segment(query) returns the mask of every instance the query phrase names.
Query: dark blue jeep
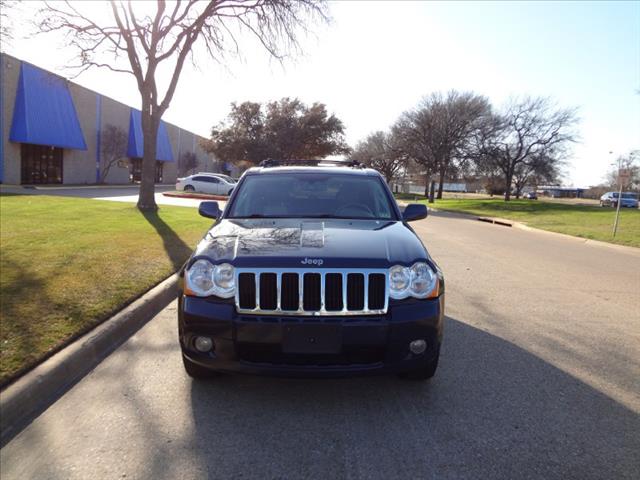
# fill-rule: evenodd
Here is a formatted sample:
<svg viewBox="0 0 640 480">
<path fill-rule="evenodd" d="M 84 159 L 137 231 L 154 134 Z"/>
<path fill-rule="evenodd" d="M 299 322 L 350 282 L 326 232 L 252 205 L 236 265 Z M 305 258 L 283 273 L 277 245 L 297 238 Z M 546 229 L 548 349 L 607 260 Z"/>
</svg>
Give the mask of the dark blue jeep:
<svg viewBox="0 0 640 480">
<path fill-rule="evenodd" d="M 443 330 L 444 280 L 441 272 L 408 222 L 427 217 L 426 205 L 409 205 L 401 212 L 381 175 L 370 168 L 320 167 L 255 168 L 246 172 L 237 185 L 223 213 L 216 202 L 201 202 L 199 214 L 218 220 L 199 244 L 184 269 L 179 304 L 179 335 L 186 372 L 194 378 L 213 376 L 217 371 L 290 376 L 341 376 L 358 374 L 397 373 L 409 378 L 427 379 L 436 372 Z"/>
</svg>

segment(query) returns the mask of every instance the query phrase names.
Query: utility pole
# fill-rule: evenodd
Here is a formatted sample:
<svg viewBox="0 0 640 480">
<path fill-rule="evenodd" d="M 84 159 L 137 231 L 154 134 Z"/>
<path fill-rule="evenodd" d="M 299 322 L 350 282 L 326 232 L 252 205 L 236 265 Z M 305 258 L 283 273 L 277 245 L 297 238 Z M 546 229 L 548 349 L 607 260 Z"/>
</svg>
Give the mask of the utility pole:
<svg viewBox="0 0 640 480">
<path fill-rule="evenodd" d="M 617 231 L 618 224 L 619 218 L 620 207 L 622 194 L 622 182 L 620 179 L 620 173 L 618 174 L 619 180 L 619 193 L 616 206 L 616 214 L 613 229 L 613 237 L 615 238 Z"/>
<path fill-rule="evenodd" d="M 613 229 L 613 237 L 615 238 L 619 221 L 619 215 L 621 206 L 623 186 L 628 179 L 630 173 L 628 169 L 622 169 L 622 158 L 618 158 L 618 175 L 619 191 L 617 200 L 616 205 L 616 214 Z"/>
</svg>

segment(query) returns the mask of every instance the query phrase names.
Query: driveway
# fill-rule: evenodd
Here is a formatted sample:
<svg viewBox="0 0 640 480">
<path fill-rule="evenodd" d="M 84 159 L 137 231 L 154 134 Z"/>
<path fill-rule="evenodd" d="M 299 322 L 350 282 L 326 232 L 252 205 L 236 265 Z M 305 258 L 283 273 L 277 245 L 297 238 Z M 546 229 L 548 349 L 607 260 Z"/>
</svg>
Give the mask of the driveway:
<svg viewBox="0 0 640 480">
<path fill-rule="evenodd" d="M 434 379 L 428 383 L 402 381 L 392 377 L 329 380 L 279 379 L 228 375 L 208 382 L 193 381 L 183 373 L 177 341 L 175 302 L 169 306 L 0 451 L 3 480 L 33 478 L 64 479 L 105 478 L 195 479 L 200 478 L 301 478 L 567 479 L 639 478 L 640 452 L 640 250 L 608 247 L 556 235 L 492 225 L 449 214 L 437 213 L 414 227 L 444 271 L 447 279 L 447 315 L 441 365 Z"/>
</svg>

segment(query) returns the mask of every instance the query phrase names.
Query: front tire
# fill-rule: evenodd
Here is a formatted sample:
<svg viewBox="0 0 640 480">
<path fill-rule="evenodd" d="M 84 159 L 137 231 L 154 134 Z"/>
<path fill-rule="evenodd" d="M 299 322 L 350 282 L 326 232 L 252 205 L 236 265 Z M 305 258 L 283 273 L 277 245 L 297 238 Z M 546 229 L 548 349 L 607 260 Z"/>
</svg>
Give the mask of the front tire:
<svg viewBox="0 0 640 480">
<path fill-rule="evenodd" d="M 437 369 L 439 358 L 440 351 L 438 350 L 437 355 L 422 368 L 399 374 L 400 378 L 408 380 L 427 380 L 432 378 L 435 374 Z"/>
<path fill-rule="evenodd" d="M 184 356 L 182 356 L 184 368 L 187 374 L 191 377 L 195 379 L 206 379 L 216 377 L 220 375 L 219 373 L 203 367 L 193 362 Z"/>
</svg>

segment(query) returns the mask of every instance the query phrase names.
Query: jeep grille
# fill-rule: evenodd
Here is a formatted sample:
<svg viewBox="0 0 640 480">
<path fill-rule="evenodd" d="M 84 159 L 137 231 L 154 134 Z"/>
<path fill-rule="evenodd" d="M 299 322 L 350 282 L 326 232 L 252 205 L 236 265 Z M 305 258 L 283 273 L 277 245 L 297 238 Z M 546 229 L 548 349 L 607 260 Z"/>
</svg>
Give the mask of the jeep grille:
<svg viewBox="0 0 640 480">
<path fill-rule="evenodd" d="M 237 287 L 235 299 L 237 311 L 246 314 L 328 316 L 355 315 L 374 315 L 386 313 L 388 305 L 387 278 L 387 270 L 347 270 L 326 269 L 320 270 L 298 269 L 283 269 L 276 271 L 269 269 L 236 269 L 236 283 Z"/>
</svg>

